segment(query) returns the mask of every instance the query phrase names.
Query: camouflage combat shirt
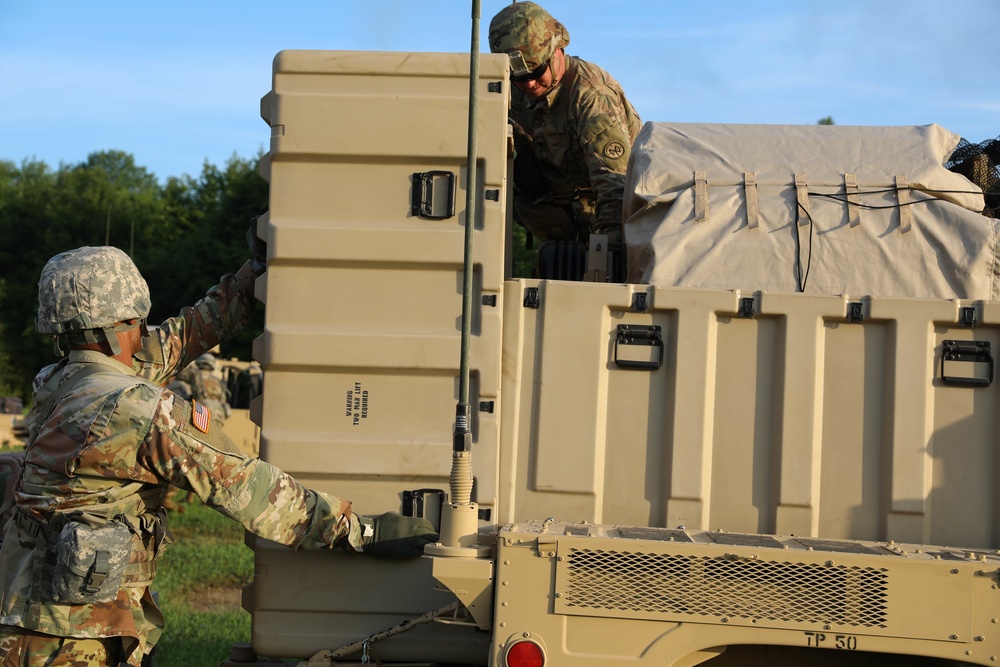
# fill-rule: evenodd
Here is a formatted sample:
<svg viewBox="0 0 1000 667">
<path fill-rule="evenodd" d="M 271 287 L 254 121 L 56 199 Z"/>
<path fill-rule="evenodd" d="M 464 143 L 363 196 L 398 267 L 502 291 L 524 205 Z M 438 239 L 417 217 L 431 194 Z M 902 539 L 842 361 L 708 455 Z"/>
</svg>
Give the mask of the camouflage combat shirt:
<svg viewBox="0 0 1000 667">
<path fill-rule="evenodd" d="M 561 80 L 543 97 L 534 99 L 512 86 L 510 115 L 533 139 L 534 153 L 557 196 L 568 200 L 575 196 L 592 200 L 596 206 L 594 232 L 606 232 L 621 229 L 622 203 L 625 174 L 632 143 L 641 128 L 641 119 L 616 80 L 601 68 L 577 57 L 565 55 L 566 69 Z"/>
<path fill-rule="evenodd" d="M 188 395 L 209 408 L 213 417 L 217 417 L 222 421 L 229 417 L 230 410 L 227 400 L 227 390 L 220 378 L 215 375 L 213 371 L 203 368 L 194 368 L 188 367 L 175 378 L 188 383 L 189 388 Z"/>
<path fill-rule="evenodd" d="M 196 402 L 182 400 L 161 386 L 182 368 L 244 326 L 254 305 L 253 286 L 255 275 L 248 262 L 237 274 L 224 277 L 204 298 L 151 332 L 130 368 L 99 352 L 75 349 L 63 361 L 43 369 L 35 379 L 35 407 L 29 417 L 30 433 L 23 476 L 15 494 L 20 520 L 9 521 L 0 554 L 0 623 L 60 636 L 89 637 L 121 637 L 130 663 L 136 665 L 158 639 L 164 622 L 148 591 L 153 567 L 130 567 L 139 574 L 119 589 L 116 600 L 105 603 L 74 605 L 51 603 L 50 550 L 45 546 L 48 527 L 74 512 L 91 517 L 124 511 L 136 534 L 130 563 L 154 562 L 167 541 L 162 503 L 171 485 L 196 493 L 207 505 L 241 523 L 248 530 L 267 539 L 299 549 L 328 549 L 339 545 L 350 551 L 361 551 L 361 527 L 348 502 L 306 488 L 275 467 L 243 454 Z M 45 415 L 39 409 L 61 380 L 69 379 L 84 366 L 100 365 L 99 371 L 77 379 L 71 390 Z M 34 520 L 42 527 L 38 537 L 30 535 Z"/>
</svg>

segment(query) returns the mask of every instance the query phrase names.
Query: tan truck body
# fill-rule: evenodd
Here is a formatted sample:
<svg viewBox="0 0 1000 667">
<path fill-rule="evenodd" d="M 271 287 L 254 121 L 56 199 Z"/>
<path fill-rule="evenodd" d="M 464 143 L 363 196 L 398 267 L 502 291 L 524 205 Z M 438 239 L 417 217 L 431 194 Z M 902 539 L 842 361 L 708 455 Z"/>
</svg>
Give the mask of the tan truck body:
<svg viewBox="0 0 1000 667">
<path fill-rule="evenodd" d="M 482 541 L 493 546 L 492 556 L 452 565 L 435 558 L 388 562 L 336 553 L 297 553 L 257 540 L 255 578 L 243 602 L 253 616 L 253 647 L 261 655 L 308 658 L 441 607 L 458 597 L 469 611 L 372 645 L 379 660 L 504 665 L 512 646 L 527 639 L 542 647 L 546 665 L 838 664 L 868 664 L 872 652 L 993 664 L 1000 655 L 1000 527 L 995 383 L 984 384 L 993 362 L 946 357 L 946 342 L 999 344 L 1000 302 L 836 296 L 510 279 L 506 56 L 484 55 L 480 63 L 471 368 L 474 492 Z M 275 57 L 272 91 L 261 100 L 272 141 L 260 171 L 270 184 L 270 209 L 257 230 L 268 243 L 268 270 L 256 286 L 267 320 L 253 353 L 264 369 L 266 389 L 250 410 L 260 429 L 260 455 L 309 485 L 351 499 L 359 512 L 434 511 L 448 487 L 459 364 L 469 62 L 464 54 L 287 51 Z M 971 377 L 985 386 L 958 386 L 942 376 Z"/>
</svg>

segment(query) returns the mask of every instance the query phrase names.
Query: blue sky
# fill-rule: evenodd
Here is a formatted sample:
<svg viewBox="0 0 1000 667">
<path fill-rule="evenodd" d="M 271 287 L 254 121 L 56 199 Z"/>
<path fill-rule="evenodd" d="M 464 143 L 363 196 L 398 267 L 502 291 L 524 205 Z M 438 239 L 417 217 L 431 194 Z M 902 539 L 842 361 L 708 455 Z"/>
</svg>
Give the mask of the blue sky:
<svg viewBox="0 0 1000 667">
<path fill-rule="evenodd" d="M 200 174 L 204 161 L 221 166 L 233 154 L 249 159 L 267 148 L 269 130 L 259 118 L 259 98 L 269 90 L 272 57 L 281 49 L 319 49 L 468 52 L 471 37 L 470 0 L 289 0 L 285 2 L 202 0 L 142 1 L 0 0 L 0 160 L 40 159 L 52 166 L 82 162 L 93 150 L 124 150 L 159 177 Z M 568 27 L 572 41 L 567 51 L 603 66 L 619 80 L 644 121 L 811 124 L 828 115 L 839 125 L 914 125 L 937 123 L 976 143 L 1000 134 L 1000 43 L 995 37 L 1000 18 L 999 0 L 757 0 L 549 0 L 540 3 Z M 508 0 L 482 0 L 481 45 L 485 52 L 489 20 Z"/>
</svg>

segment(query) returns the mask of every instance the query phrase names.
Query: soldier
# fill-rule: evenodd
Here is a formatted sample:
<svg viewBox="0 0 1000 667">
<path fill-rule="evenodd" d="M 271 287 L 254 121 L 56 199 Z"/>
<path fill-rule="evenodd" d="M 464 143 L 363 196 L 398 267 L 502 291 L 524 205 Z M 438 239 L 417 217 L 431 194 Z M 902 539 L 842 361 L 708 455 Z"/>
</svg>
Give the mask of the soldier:
<svg viewBox="0 0 1000 667">
<path fill-rule="evenodd" d="M 209 409 L 213 417 L 218 419 L 221 426 L 232 412 L 228 402 L 228 392 L 221 380 L 215 373 L 217 366 L 217 358 L 211 353 L 205 353 L 196 359 L 193 368 L 189 367 L 178 378 L 186 380 L 190 388 L 190 396 Z"/>
<path fill-rule="evenodd" d="M 261 537 L 298 549 L 334 549 L 391 557 L 418 556 L 435 537 L 431 523 L 390 513 L 371 518 L 355 514 L 349 501 L 306 488 L 272 465 L 243 455 L 199 402 L 182 400 L 161 386 L 189 362 L 242 329 L 254 304 L 253 283 L 265 268 L 260 246 L 236 274 L 226 276 L 196 304 L 148 332 L 144 322 L 151 306 L 146 282 L 126 254 L 112 247 L 83 247 L 53 256 L 41 272 L 36 329 L 55 338 L 57 350 L 69 349 L 68 356 L 42 370 L 35 379 L 24 470 L 14 492 L 15 507 L 0 552 L 0 665 L 140 665 L 162 633 L 163 619 L 150 593 L 157 558 L 171 540 L 162 503 L 172 485 L 195 492 L 203 502 Z"/>
<path fill-rule="evenodd" d="M 512 89 L 510 119 L 515 131 L 514 217 L 540 240 L 587 240 L 591 232 L 608 234 L 610 243 L 622 241 L 622 203 L 624 176 L 631 147 L 642 122 L 616 80 L 601 68 L 564 52 L 571 39 L 565 27 L 537 4 L 525 1 L 506 6 L 491 21 L 489 32 L 490 51 L 510 55 Z"/>
</svg>

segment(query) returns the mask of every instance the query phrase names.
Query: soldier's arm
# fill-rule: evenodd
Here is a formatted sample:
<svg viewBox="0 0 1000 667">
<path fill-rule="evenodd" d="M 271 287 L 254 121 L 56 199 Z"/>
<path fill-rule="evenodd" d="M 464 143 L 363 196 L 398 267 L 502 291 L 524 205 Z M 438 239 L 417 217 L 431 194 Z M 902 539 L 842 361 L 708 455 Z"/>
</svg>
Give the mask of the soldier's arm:
<svg viewBox="0 0 1000 667">
<path fill-rule="evenodd" d="M 622 213 L 622 201 L 626 168 L 631 148 L 631 143 L 625 111 L 619 99 L 611 89 L 593 88 L 583 94 L 578 106 L 577 129 L 583 145 L 583 152 L 588 171 L 590 183 L 596 194 L 596 216 L 594 232 L 610 234 L 612 242 L 621 241 Z"/>
<path fill-rule="evenodd" d="M 165 321 L 144 340 L 144 350 L 140 353 L 141 367 L 135 369 L 141 376 L 157 384 L 164 383 L 202 354 L 233 336 L 245 327 L 256 304 L 254 296 L 254 282 L 258 275 L 249 259 L 236 273 L 223 276 L 219 284 L 210 289 L 206 295 L 193 306 L 183 308 L 178 315 Z"/>
<path fill-rule="evenodd" d="M 205 504 L 240 523 L 248 530 L 264 538 L 298 549 L 328 549 L 340 547 L 353 552 L 362 552 L 361 526 L 348 501 L 307 488 L 274 466 L 243 454 L 212 420 L 200 423 L 193 411 L 192 403 L 178 400 L 169 392 L 163 392 L 147 440 L 140 449 L 137 463 L 154 474 L 159 480 L 196 493 Z"/>
</svg>

